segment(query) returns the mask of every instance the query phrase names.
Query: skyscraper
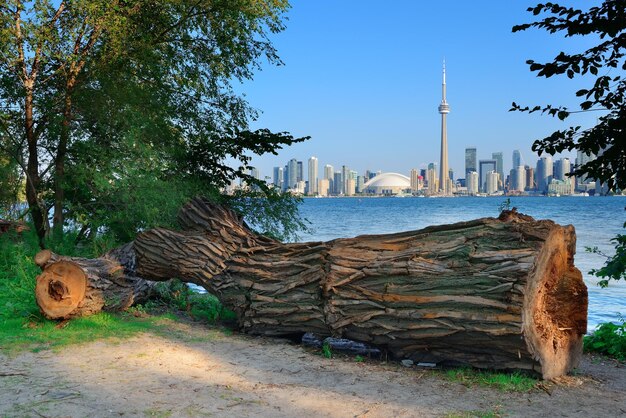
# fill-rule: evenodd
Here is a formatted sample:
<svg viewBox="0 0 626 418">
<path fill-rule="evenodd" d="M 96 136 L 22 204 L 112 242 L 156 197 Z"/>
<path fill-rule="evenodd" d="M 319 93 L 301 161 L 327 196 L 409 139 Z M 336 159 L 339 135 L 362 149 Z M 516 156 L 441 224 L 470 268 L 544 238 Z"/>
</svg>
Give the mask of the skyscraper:
<svg viewBox="0 0 626 418">
<path fill-rule="evenodd" d="M 342 189 L 343 181 L 342 177 L 342 173 L 338 171 L 334 173 L 333 182 L 333 194 L 335 195 L 339 195 L 343 193 Z"/>
<path fill-rule="evenodd" d="M 303 170 L 303 162 L 301 161 L 297 161 L 297 181 L 304 181 Z"/>
<path fill-rule="evenodd" d="M 465 148 L 465 177 L 467 180 L 469 172 L 477 172 L 478 167 L 477 166 L 477 150 L 475 147 Z"/>
<path fill-rule="evenodd" d="M 495 170 L 499 175 L 498 182 L 498 189 L 502 189 L 504 178 L 503 156 L 503 152 L 494 152 L 496 153 L 492 153 L 492 159 L 496 161 L 496 170 Z"/>
<path fill-rule="evenodd" d="M 485 191 L 485 193 L 490 194 L 491 194 L 495 193 L 498 189 L 498 185 L 500 182 L 499 177 L 499 173 L 495 171 L 489 171 L 486 176 Z"/>
<path fill-rule="evenodd" d="M 417 170 L 413 168 L 410 172 L 410 177 L 411 191 L 413 192 L 417 192 L 418 190 L 418 182 L 419 174 Z"/>
<path fill-rule="evenodd" d="M 487 173 L 491 171 L 496 171 L 497 164 L 496 160 L 491 159 L 489 160 L 479 160 L 479 191 L 483 192 L 487 191 L 486 190 Z"/>
<path fill-rule="evenodd" d="M 571 169 L 571 164 L 569 158 L 562 158 L 554 162 L 554 178 L 561 180 L 567 180 L 571 178 L 567 176 Z"/>
<path fill-rule="evenodd" d="M 298 161 L 294 158 L 295 159 L 291 159 L 288 163 L 287 170 L 287 176 L 288 180 L 287 184 L 285 188 L 287 189 L 291 189 L 295 187 L 298 181 Z"/>
<path fill-rule="evenodd" d="M 281 167 L 274 167 L 273 170 L 273 183 L 278 189 L 282 188 L 283 178 L 283 168 Z"/>
<path fill-rule="evenodd" d="M 546 193 L 549 185 L 553 177 L 553 162 L 551 157 L 546 156 L 539 159 L 537 163 L 536 170 L 536 181 L 537 191 L 542 193 Z"/>
<path fill-rule="evenodd" d="M 309 194 L 314 195 L 318 194 L 318 186 L 317 182 L 318 178 L 318 159 L 313 155 L 308 161 L 308 174 Z"/>
<path fill-rule="evenodd" d="M 329 180 L 333 180 L 334 173 L 334 169 L 332 165 L 326 164 L 324 167 L 324 178 Z"/>
<path fill-rule="evenodd" d="M 479 191 L 478 182 L 479 184 L 479 177 L 477 172 L 475 171 L 470 171 L 470 172 L 466 174 L 466 183 L 467 191 L 469 195 L 476 195 Z"/>
<path fill-rule="evenodd" d="M 350 178 L 350 168 L 344 165 L 342 167 L 341 175 L 342 183 L 340 187 L 341 192 L 339 193 L 346 195 L 348 190 L 348 181 Z"/>
<path fill-rule="evenodd" d="M 512 154 L 512 170 L 516 170 L 518 167 L 522 165 L 521 162 L 521 152 L 518 150 L 514 150 Z"/>
<path fill-rule="evenodd" d="M 439 112 L 442 116 L 441 129 L 441 143 L 440 166 L 440 170 L 439 177 L 440 181 L 439 190 L 445 195 L 451 194 L 449 186 L 451 182 L 448 179 L 448 158 L 447 135 L 447 123 L 446 119 L 447 115 L 450 111 L 449 106 L 446 100 L 446 83 L 445 60 L 443 66 L 442 91 L 442 100 L 438 108 Z"/>
</svg>

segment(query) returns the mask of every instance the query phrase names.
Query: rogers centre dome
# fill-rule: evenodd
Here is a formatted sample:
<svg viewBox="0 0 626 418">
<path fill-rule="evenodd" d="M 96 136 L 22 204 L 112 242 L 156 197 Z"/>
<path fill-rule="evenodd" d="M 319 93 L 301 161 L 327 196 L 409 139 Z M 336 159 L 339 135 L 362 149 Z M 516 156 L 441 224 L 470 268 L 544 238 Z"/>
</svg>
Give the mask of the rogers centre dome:
<svg viewBox="0 0 626 418">
<path fill-rule="evenodd" d="M 409 177 L 396 173 L 383 173 L 374 177 L 364 184 L 364 188 L 368 194 L 391 195 L 400 193 L 410 188 L 410 181 Z"/>
</svg>

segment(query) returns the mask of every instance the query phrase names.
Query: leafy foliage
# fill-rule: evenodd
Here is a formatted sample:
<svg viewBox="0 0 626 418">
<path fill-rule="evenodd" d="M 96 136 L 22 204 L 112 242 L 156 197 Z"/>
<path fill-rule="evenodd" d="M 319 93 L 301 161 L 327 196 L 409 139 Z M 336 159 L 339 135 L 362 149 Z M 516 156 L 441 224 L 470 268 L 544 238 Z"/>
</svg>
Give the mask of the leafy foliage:
<svg viewBox="0 0 626 418">
<path fill-rule="evenodd" d="M 228 204 L 244 217 L 251 227 L 261 234 L 283 241 L 297 241 L 299 232 L 308 231 L 308 221 L 299 216 L 298 206 L 302 201 L 301 197 L 293 195 L 288 192 L 282 193 L 272 188 L 264 192 L 256 192 L 252 191 L 244 192 L 238 191 L 232 196 L 226 198 Z"/>
<path fill-rule="evenodd" d="M 159 283 L 155 287 L 156 296 L 151 299 L 146 305 L 147 310 L 158 308 L 159 306 L 169 309 L 175 309 L 186 313 L 194 319 L 210 323 L 214 323 L 221 320 L 226 321 L 231 321 L 236 319 L 236 315 L 224 307 L 216 297 L 207 293 L 198 293 L 189 288 L 186 284 L 176 279 L 167 282 Z"/>
<path fill-rule="evenodd" d="M 549 2 L 527 9 L 536 16 L 548 15 L 542 19 L 531 23 L 514 26 L 513 33 L 535 27 L 553 33 L 563 33 L 568 37 L 591 35 L 599 39 L 599 43 L 583 52 L 572 54 L 561 52 L 550 62 L 540 63 L 531 60 L 527 61 L 531 71 L 537 72 L 537 76 L 546 78 L 564 74 L 570 78 L 585 75 L 595 80 L 589 88 L 578 90 L 575 94 L 583 100 L 579 105 L 580 110 L 573 110 L 560 106 L 549 105 L 545 106 L 523 107 L 513 102 L 512 110 L 525 111 L 530 113 L 538 111 L 565 120 L 574 113 L 599 110 L 604 112 L 595 126 L 584 130 L 577 126 L 557 131 L 547 137 L 533 142 L 533 152 L 553 154 L 564 151 L 579 150 L 588 155 L 597 155 L 595 159 L 583 165 L 577 166 L 574 171 L 575 176 L 586 175 L 608 185 L 609 190 L 626 189 L 626 142 L 624 137 L 626 130 L 626 83 L 622 71 L 626 69 L 626 49 L 626 0 L 604 0 L 601 5 L 592 7 L 586 11 Z"/>
<path fill-rule="evenodd" d="M 622 234 L 619 234 L 610 241 L 615 242 L 615 253 L 610 256 L 605 254 L 596 247 L 586 248 L 587 251 L 606 257 L 606 263 L 599 269 L 592 269 L 589 273 L 602 279 L 597 284 L 602 287 L 608 287 L 610 280 L 617 280 L 626 279 L 626 235 Z M 626 222 L 624 225 L 626 229 Z"/>
<path fill-rule="evenodd" d="M 584 337 L 584 350 L 588 352 L 595 352 L 607 355 L 622 361 L 626 361 L 626 323 L 620 316 L 619 320 L 621 323 L 615 324 L 611 322 L 603 323 L 590 335 Z"/>
<path fill-rule="evenodd" d="M 565 37 L 592 36 L 598 39 L 598 44 L 580 53 L 568 54 L 561 52 L 550 62 L 540 63 L 531 60 L 527 61 L 531 71 L 537 72 L 537 76 L 549 78 L 555 75 L 565 75 L 569 78 L 585 76 L 594 80 L 590 87 L 576 92 L 576 96 L 583 100 L 579 105 L 580 110 L 572 110 L 565 107 L 553 105 L 526 107 L 513 103 L 511 110 L 533 113 L 538 111 L 565 120 L 574 113 L 593 111 L 604 111 L 595 126 L 586 129 L 576 126 L 554 132 L 547 137 L 534 141 L 532 149 L 540 154 L 544 152 L 554 155 L 565 150 L 577 150 L 597 157 L 574 168 L 573 175 L 585 176 L 608 185 L 609 191 L 626 190 L 626 79 L 622 73 L 626 68 L 626 0 L 603 0 L 600 5 L 591 7 L 586 11 L 549 2 L 527 9 L 535 16 L 545 16 L 535 22 L 514 26 L 513 32 L 536 28 L 542 29 L 552 34 L 564 33 Z M 622 234 L 614 238 L 616 254 L 607 258 L 606 266 L 591 272 L 602 278 L 599 285 L 606 286 L 610 280 L 618 280 L 626 277 L 626 240 Z M 598 252 L 596 247 L 592 252 Z"/>
<path fill-rule="evenodd" d="M 84 0 L 80 2 L 39 0 L 29 1 L 13 0 L 0 8 L 0 101 L 5 105 L 0 113 L 0 158 L 11 158 L 28 180 L 23 184 L 39 238 L 47 234 L 48 211 L 53 208 L 55 229 L 60 231 L 68 218 L 83 227 L 83 233 L 98 231 L 103 227 L 122 239 L 129 239 L 138 229 L 171 224 L 176 207 L 198 193 L 213 195 L 235 178 L 245 176 L 252 156 L 275 152 L 280 148 L 306 139 L 263 129 L 251 132 L 247 124 L 258 115 L 232 88 L 232 81 L 250 79 L 264 60 L 277 66 L 281 63 L 268 36 L 284 29 L 282 18 L 289 6 L 287 0 L 232 0 L 200 1 L 195 0 L 123 1 Z M 233 168 L 224 162 L 228 159 L 235 162 Z"/>
<path fill-rule="evenodd" d="M 510 210 L 511 206 L 511 201 L 509 197 L 499 204 L 498 209 L 498 210 L 500 213 L 504 211 L 505 210 Z"/>
<path fill-rule="evenodd" d="M 322 356 L 328 359 L 331 359 L 333 356 L 332 350 L 331 346 L 329 342 L 325 341 L 322 346 Z"/>
</svg>

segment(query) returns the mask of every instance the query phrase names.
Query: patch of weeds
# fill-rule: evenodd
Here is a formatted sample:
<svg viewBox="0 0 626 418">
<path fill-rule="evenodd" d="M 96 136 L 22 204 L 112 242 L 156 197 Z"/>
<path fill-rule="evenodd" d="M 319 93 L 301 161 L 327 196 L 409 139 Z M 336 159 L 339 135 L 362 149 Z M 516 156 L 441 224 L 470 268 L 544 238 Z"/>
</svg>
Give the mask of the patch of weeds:
<svg viewBox="0 0 626 418">
<path fill-rule="evenodd" d="M 611 322 L 600 324 L 592 334 L 584 337 L 583 342 L 585 351 L 606 355 L 621 361 L 626 361 L 626 323 L 621 315 L 619 318 L 620 323 L 616 324 Z"/>
<path fill-rule="evenodd" d="M 499 418 L 503 416 L 497 411 L 489 411 L 473 410 L 468 411 L 456 412 L 445 415 L 446 418 Z"/>
<path fill-rule="evenodd" d="M 157 408 L 151 408 L 144 411 L 143 410 L 144 416 L 150 417 L 165 418 L 171 417 L 173 413 L 172 412 L 171 410 L 161 410 Z"/>
<path fill-rule="evenodd" d="M 458 382 L 468 387 L 474 386 L 478 386 L 494 388 L 506 392 L 528 392 L 534 389 L 538 382 L 537 379 L 520 372 L 507 373 L 490 371 L 480 371 L 469 368 L 459 368 L 446 371 L 443 374 L 446 379 L 453 382 Z"/>
<path fill-rule="evenodd" d="M 333 356 L 332 350 L 330 345 L 328 342 L 324 342 L 322 346 L 322 356 L 328 359 L 332 358 Z"/>
<path fill-rule="evenodd" d="M 160 305 L 167 308 L 173 308 L 186 313 L 192 318 L 199 321 L 212 324 L 220 321 L 224 321 L 228 322 L 236 319 L 235 313 L 225 308 L 215 296 L 207 293 L 199 293 L 195 292 L 184 283 L 179 280 L 170 280 L 170 281 L 157 284 L 155 288 L 155 296 L 151 302 L 150 308 L 154 309 Z"/>
<path fill-rule="evenodd" d="M 356 355 L 354 359 L 355 362 L 364 362 L 364 357 L 360 355 Z"/>
</svg>

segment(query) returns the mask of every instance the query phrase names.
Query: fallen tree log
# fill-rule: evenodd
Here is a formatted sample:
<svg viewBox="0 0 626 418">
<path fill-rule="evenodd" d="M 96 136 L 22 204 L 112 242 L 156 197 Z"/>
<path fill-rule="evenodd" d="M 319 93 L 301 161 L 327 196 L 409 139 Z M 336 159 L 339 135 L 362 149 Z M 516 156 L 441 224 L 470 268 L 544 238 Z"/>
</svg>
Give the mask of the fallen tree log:
<svg viewBox="0 0 626 418">
<path fill-rule="evenodd" d="M 573 226 L 560 226 L 551 221 L 538 221 L 514 211 L 504 211 L 499 219 L 489 218 L 395 234 L 363 236 L 326 242 L 286 244 L 253 233 L 235 213 L 195 198 L 182 209 L 179 218 L 185 232 L 156 229 L 141 233 L 135 242 L 139 275 L 156 281 L 176 277 L 202 286 L 237 313 L 239 325 L 244 332 L 261 335 L 286 336 L 308 332 L 321 336 L 342 337 L 375 345 L 398 357 L 420 362 L 464 364 L 482 368 L 535 370 L 548 379 L 566 373 L 579 363 L 587 321 L 587 291 L 580 272 L 574 267 L 575 235 Z"/>
<path fill-rule="evenodd" d="M 59 256 L 48 250 L 40 251 L 35 257 L 35 263 L 42 268 L 42 273 L 37 277 L 35 292 L 36 300 L 44 316 L 51 319 L 66 319 L 93 314 L 102 311 L 118 311 L 126 309 L 135 303 L 139 303 L 147 299 L 155 283 L 143 279 L 135 275 L 135 258 L 132 242 L 111 251 L 101 258 L 91 259 Z"/>
<path fill-rule="evenodd" d="M 12 231 L 16 231 L 18 234 L 29 230 L 29 227 L 22 222 L 17 222 L 0 219 L 0 234 L 7 233 L 5 232 Z"/>
<path fill-rule="evenodd" d="M 395 234 L 362 236 L 325 242 L 285 244 L 256 234 L 232 211 L 197 198 L 184 207 L 178 216 L 183 232 L 155 228 L 141 233 L 134 242 L 138 276 L 155 281 L 167 280 L 173 277 L 202 286 L 237 314 L 239 327 L 249 334 L 273 336 L 295 336 L 309 332 L 321 337 L 340 337 L 371 344 L 401 359 L 444 365 L 469 365 L 481 368 L 534 370 L 547 379 L 565 374 L 578 364 L 582 351 L 582 337 L 586 332 L 587 310 L 587 290 L 580 273 L 574 266 L 575 235 L 573 226 L 560 226 L 551 221 L 538 221 L 514 211 L 504 211 L 499 218 L 487 218 Z"/>
</svg>

